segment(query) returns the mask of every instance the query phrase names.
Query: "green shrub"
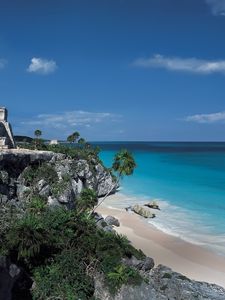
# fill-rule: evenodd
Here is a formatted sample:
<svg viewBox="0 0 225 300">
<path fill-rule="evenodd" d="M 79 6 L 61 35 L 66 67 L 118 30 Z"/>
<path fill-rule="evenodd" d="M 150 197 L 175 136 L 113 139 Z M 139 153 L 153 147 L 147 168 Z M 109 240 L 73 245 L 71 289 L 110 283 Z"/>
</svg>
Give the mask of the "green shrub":
<svg viewBox="0 0 225 300">
<path fill-rule="evenodd" d="M 97 195 L 95 191 L 91 189 L 83 189 L 78 200 L 77 199 L 76 208 L 78 212 L 79 213 L 84 212 L 88 210 L 93 209 L 96 204 L 98 203 L 98 199 Z"/>
<path fill-rule="evenodd" d="M 69 187 L 71 179 L 70 176 L 63 176 L 62 180 L 57 181 L 53 182 L 50 188 L 51 188 L 51 193 L 52 191 L 53 196 L 57 197 L 63 194 L 64 191 Z"/>
<path fill-rule="evenodd" d="M 18 220 L 15 224 L 13 224 L 6 236 L 7 245 L 9 250 L 17 253 L 17 257 L 18 261 L 21 258 L 30 260 L 30 258 L 37 257 L 41 250 L 41 246 L 45 245 L 48 238 L 48 234 L 42 223 L 32 214 L 29 214 Z"/>
<path fill-rule="evenodd" d="M 53 298 L 58 297 L 62 299 L 72 300 L 85 299 L 90 299 L 93 295 L 94 291 L 93 282 L 91 278 L 86 274 L 86 266 L 80 262 L 79 256 L 77 252 L 73 249 L 69 250 L 65 250 L 59 255 L 55 258 L 53 263 L 52 263 L 46 267 L 40 267 L 35 270 L 34 274 L 34 278 L 36 285 L 33 291 L 33 298 L 40 300 L 45 300 L 49 297 Z"/>
<path fill-rule="evenodd" d="M 27 186 L 32 186 L 42 179 L 46 181 L 48 184 L 52 184 L 56 182 L 58 179 L 58 175 L 54 168 L 50 164 L 46 163 L 44 163 L 39 166 L 35 165 L 27 167 L 24 171 L 23 173 L 23 177 Z"/>
<path fill-rule="evenodd" d="M 34 299 L 44 299 L 53 298 L 58 296 L 64 299 L 91 299 L 93 292 L 93 276 L 98 273 L 104 274 L 106 283 L 109 286 L 110 290 L 115 292 L 123 283 L 132 284 L 137 284 L 141 282 L 141 278 L 138 272 L 121 264 L 123 257 L 137 254 L 139 259 L 143 254 L 136 250 L 125 237 L 114 233 L 108 233 L 96 228 L 94 219 L 90 218 L 86 212 L 79 213 L 75 210 L 66 210 L 60 207 L 53 210 L 47 207 L 43 198 L 33 197 L 24 215 L 15 214 L 13 223 L 9 223 L 8 229 L 1 233 L 4 243 L 4 247 L 0 245 L 2 251 L 5 249 L 10 257 L 16 263 L 23 266 L 34 278 L 35 282 L 35 289 L 32 291 Z"/>
<path fill-rule="evenodd" d="M 114 293 L 124 284 L 131 284 L 136 285 L 141 283 L 142 281 L 142 279 L 138 271 L 130 267 L 121 264 L 117 266 L 116 266 L 113 271 L 109 272 L 106 277 L 106 281 L 112 293 Z"/>
<path fill-rule="evenodd" d="M 37 194 L 34 194 L 29 200 L 27 204 L 27 208 L 28 212 L 35 214 L 37 213 L 38 214 L 42 212 L 46 209 L 47 205 L 47 199 Z"/>
</svg>

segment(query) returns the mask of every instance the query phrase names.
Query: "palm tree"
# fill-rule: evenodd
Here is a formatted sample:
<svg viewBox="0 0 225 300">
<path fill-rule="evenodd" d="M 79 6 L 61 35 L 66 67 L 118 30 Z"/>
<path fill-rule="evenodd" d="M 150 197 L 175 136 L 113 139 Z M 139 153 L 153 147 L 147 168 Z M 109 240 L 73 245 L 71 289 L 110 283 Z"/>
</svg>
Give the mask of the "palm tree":
<svg viewBox="0 0 225 300">
<path fill-rule="evenodd" d="M 73 133 L 67 137 L 67 141 L 71 143 L 73 143 L 77 141 L 77 140 L 80 136 L 79 131 L 78 133 L 77 131 Z"/>
<path fill-rule="evenodd" d="M 133 174 L 135 167 L 136 169 L 136 164 L 134 159 L 131 153 L 125 149 L 124 149 L 120 151 L 115 155 L 112 167 L 112 169 L 117 175 L 116 181 L 115 182 L 112 186 L 111 188 L 103 198 L 97 205 L 93 210 L 92 213 L 96 210 L 96 208 L 100 206 L 105 200 L 112 191 L 118 186 L 119 182 L 124 176 L 128 176 Z"/>
<path fill-rule="evenodd" d="M 82 191 L 79 198 L 77 202 L 77 207 L 76 207 L 78 214 L 79 214 L 85 211 L 93 208 L 98 202 L 98 198 L 96 193 L 94 190 L 90 189 L 87 188 Z"/>
<path fill-rule="evenodd" d="M 72 134 L 74 138 L 75 143 L 80 136 L 80 133 L 76 131 L 77 132 L 75 132 Z"/>
<path fill-rule="evenodd" d="M 72 143 L 75 141 L 75 140 L 72 134 L 67 137 L 67 142 Z"/>
<path fill-rule="evenodd" d="M 34 131 L 34 135 L 35 135 L 37 139 L 42 135 L 42 131 L 38 129 Z"/>
<path fill-rule="evenodd" d="M 35 149 L 37 149 L 37 146 L 41 144 L 40 141 L 41 143 L 40 139 L 39 139 L 42 134 L 42 131 L 38 129 L 34 131 L 34 135 L 36 136 L 35 143 Z"/>
<path fill-rule="evenodd" d="M 85 139 L 83 138 L 81 138 L 78 140 L 78 144 L 83 145 L 86 143 Z"/>
</svg>

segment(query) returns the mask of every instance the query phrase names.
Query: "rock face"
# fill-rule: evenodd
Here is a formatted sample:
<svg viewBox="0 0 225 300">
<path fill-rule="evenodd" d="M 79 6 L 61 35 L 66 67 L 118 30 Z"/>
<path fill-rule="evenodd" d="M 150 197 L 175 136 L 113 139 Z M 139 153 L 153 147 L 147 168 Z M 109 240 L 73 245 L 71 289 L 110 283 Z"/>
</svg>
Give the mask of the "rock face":
<svg viewBox="0 0 225 300">
<path fill-rule="evenodd" d="M 160 265 L 155 268 L 151 269 L 150 271 L 145 273 L 147 283 L 143 281 L 141 285 L 137 286 L 123 285 L 116 295 L 112 296 L 104 286 L 104 282 L 100 276 L 95 278 L 95 297 L 100 300 L 171 300 L 196 300 L 194 299 L 203 300 L 225 300 L 225 291 L 223 288 L 213 284 L 209 284 L 204 282 L 199 282 L 191 280 L 180 274 L 172 271 L 171 269 L 162 265 Z"/>
<path fill-rule="evenodd" d="M 84 188 L 94 189 L 99 197 L 103 196 L 115 185 L 111 174 L 98 162 L 94 158 L 89 161 L 85 160 L 77 160 L 68 158 L 63 154 L 58 154 L 48 151 L 34 151 L 28 150 L 17 149 L 13 150 L 5 150 L 0 152 L 0 203 L 9 201 L 18 202 L 16 203 L 23 201 L 31 191 L 31 190 L 47 199 L 49 204 L 56 205 L 65 205 L 69 207 L 74 204 L 74 202 Z M 46 171 L 42 172 L 48 174 L 47 173 L 47 169 L 51 169 L 51 173 L 55 174 L 55 185 L 54 192 L 49 184 L 47 175 L 45 179 L 41 177 L 38 182 L 31 186 L 26 182 L 27 172 L 29 168 L 33 170 L 42 163 L 45 163 Z"/>
<path fill-rule="evenodd" d="M 31 279 L 25 271 L 21 268 L 20 268 L 11 262 L 5 257 L 0 257 L 0 299 L 5 300 L 9 300 L 13 299 L 20 300 L 25 300 L 32 299 L 30 292 L 30 289 L 32 285 L 32 281 Z"/>
<path fill-rule="evenodd" d="M 132 205 L 131 210 L 134 212 L 145 218 L 154 218 L 155 216 L 154 212 L 153 214 L 150 208 L 146 206 L 142 205 L 138 205 L 138 204 L 133 206 Z"/>
</svg>

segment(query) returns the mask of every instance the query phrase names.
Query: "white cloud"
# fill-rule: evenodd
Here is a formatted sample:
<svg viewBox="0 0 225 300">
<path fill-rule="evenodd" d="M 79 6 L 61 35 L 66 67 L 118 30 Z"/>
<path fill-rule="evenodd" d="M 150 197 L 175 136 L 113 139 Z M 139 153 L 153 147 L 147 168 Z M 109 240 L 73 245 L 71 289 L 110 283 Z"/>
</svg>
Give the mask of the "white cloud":
<svg viewBox="0 0 225 300">
<path fill-rule="evenodd" d="M 133 66 L 141 67 L 146 68 L 162 68 L 173 71 L 178 71 L 189 72 L 193 73 L 204 74 L 221 73 L 225 74 L 225 60 L 203 60 L 195 58 L 188 58 L 170 57 L 166 57 L 162 55 L 158 54 L 157 54 L 152 57 L 148 58 L 140 58 L 133 62 Z"/>
<path fill-rule="evenodd" d="M 213 15 L 218 16 L 216 15 L 220 15 L 225 16 L 225 0 L 206 0 L 206 2 L 210 7 Z"/>
<path fill-rule="evenodd" d="M 221 112 L 214 113 L 208 114 L 199 114 L 188 116 L 184 119 L 185 121 L 190 122 L 205 123 L 209 123 L 224 122 L 225 120 L 225 111 L 223 111 Z"/>
<path fill-rule="evenodd" d="M 57 65 L 55 61 L 51 60 L 41 59 L 43 58 L 37 58 L 35 57 L 31 59 L 31 62 L 28 68 L 27 69 L 28 72 L 33 73 L 37 73 L 45 75 L 52 73 L 57 69 Z"/>
<path fill-rule="evenodd" d="M 7 63 L 8 62 L 4 59 L 0 59 L 0 69 L 3 69 Z"/>
<path fill-rule="evenodd" d="M 96 124 L 103 123 L 108 121 L 115 122 L 121 119 L 120 115 L 113 114 L 105 112 L 90 112 L 79 110 L 77 111 L 73 111 L 55 114 L 41 114 L 36 117 L 32 118 L 32 120 L 23 121 L 22 124 L 51 128 L 60 129 L 65 129 L 65 130 L 77 127 L 82 127 L 89 128 Z"/>
</svg>

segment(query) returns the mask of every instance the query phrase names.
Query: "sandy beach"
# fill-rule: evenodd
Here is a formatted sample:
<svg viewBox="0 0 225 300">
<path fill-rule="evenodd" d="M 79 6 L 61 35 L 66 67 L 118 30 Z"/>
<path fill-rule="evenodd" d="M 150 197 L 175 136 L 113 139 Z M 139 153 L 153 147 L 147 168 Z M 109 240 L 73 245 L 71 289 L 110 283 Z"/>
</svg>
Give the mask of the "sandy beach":
<svg viewBox="0 0 225 300">
<path fill-rule="evenodd" d="M 204 281 L 217 284 L 221 286 L 225 287 L 225 257 L 217 255 L 209 250 L 197 245 L 185 241 L 181 239 L 165 233 L 157 229 L 152 225 L 145 222 L 143 218 L 133 213 L 126 212 L 125 210 L 113 208 L 113 201 L 118 199 L 119 195 L 113 195 L 108 198 L 106 203 L 100 206 L 97 211 L 104 216 L 112 215 L 119 219 L 120 223 L 120 227 L 116 228 L 118 233 L 126 235 L 135 247 L 142 250 L 146 255 L 152 257 L 155 261 L 155 265 L 162 264 L 171 268 L 175 271 L 179 272 L 192 279 L 200 281 Z"/>
</svg>

